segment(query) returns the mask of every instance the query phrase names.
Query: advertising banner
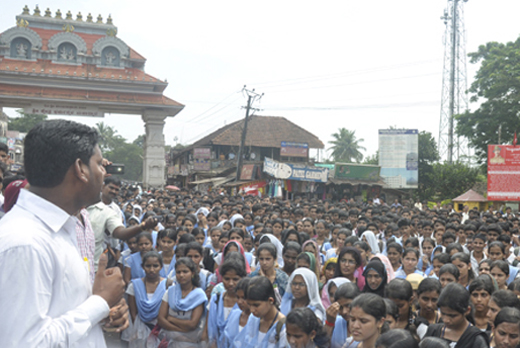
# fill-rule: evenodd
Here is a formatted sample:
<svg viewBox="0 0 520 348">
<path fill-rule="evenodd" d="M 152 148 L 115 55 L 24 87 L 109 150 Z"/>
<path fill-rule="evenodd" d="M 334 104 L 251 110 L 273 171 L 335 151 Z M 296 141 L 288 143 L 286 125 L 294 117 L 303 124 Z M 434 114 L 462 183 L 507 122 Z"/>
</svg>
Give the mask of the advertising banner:
<svg viewBox="0 0 520 348">
<path fill-rule="evenodd" d="M 325 168 L 309 167 L 309 166 L 278 162 L 266 157 L 264 160 L 264 172 L 278 179 L 284 179 L 302 181 L 321 182 L 326 183 L 327 181 L 329 169 Z"/>
<path fill-rule="evenodd" d="M 243 165 L 241 169 L 240 180 L 252 180 L 254 177 L 256 166 L 253 164 L 246 164 L 248 165 Z"/>
<path fill-rule="evenodd" d="M 380 166 L 369 165 L 349 164 L 335 163 L 335 178 L 342 179 L 352 179 L 372 181 L 379 181 L 380 170 Z"/>
<path fill-rule="evenodd" d="M 211 159 L 211 148 L 194 148 L 193 151 L 193 159 L 197 160 L 198 159 L 207 160 Z"/>
<path fill-rule="evenodd" d="M 202 160 L 195 160 L 194 164 L 193 162 L 193 167 L 195 171 L 209 171 L 211 168 L 211 164 L 208 160 L 204 160 L 200 159 Z"/>
<path fill-rule="evenodd" d="M 385 129 L 379 131 L 379 166 L 381 167 L 380 174 L 390 188 L 418 188 L 418 130 L 414 129 Z"/>
<path fill-rule="evenodd" d="M 307 143 L 303 143 L 289 142 L 282 141 L 281 144 L 280 156 L 293 157 L 308 157 L 308 145 Z"/>
<path fill-rule="evenodd" d="M 520 201 L 520 146 L 506 145 L 488 145 L 488 185 L 487 189 L 488 193 L 487 199 L 491 201 Z"/>
<path fill-rule="evenodd" d="M 248 183 L 248 184 L 240 186 L 239 191 L 247 195 L 256 196 L 261 196 L 266 187 L 267 183 L 266 181 L 258 181 L 256 182 Z"/>
</svg>

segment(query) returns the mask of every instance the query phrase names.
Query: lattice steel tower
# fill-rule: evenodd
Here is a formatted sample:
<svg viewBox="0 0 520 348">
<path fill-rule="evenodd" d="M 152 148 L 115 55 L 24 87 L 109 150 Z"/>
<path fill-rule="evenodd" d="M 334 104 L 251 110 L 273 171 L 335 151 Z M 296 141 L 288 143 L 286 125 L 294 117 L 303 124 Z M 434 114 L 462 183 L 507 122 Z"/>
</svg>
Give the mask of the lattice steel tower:
<svg viewBox="0 0 520 348">
<path fill-rule="evenodd" d="M 441 157 L 446 159 L 450 164 L 464 156 L 469 156 L 465 139 L 460 139 L 454 135 L 455 124 L 454 115 L 463 113 L 468 110 L 467 85 L 466 55 L 465 44 L 464 11 L 463 13 L 464 3 L 469 0 L 447 0 L 447 8 L 444 14 L 441 18 L 444 22 L 446 26 L 444 41 L 445 45 L 442 91 L 441 110 L 439 132 L 439 153 Z"/>
</svg>

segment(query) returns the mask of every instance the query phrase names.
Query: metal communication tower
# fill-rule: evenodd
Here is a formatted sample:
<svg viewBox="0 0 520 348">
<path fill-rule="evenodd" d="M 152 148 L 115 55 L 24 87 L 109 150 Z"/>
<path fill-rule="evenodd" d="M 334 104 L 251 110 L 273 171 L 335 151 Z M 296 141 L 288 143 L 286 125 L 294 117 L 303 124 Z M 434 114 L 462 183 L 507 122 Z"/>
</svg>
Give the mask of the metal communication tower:
<svg viewBox="0 0 520 348">
<path fill-rule="evenodd" d="M 446 26 L 444 42 L 445 46 L 442 89 L 441 110 L 439 132 L 439 153 L 442 158 L 446 159 L 448 163 L 458 160 L 463 156 L 469 156 L 465 139 L 454 136 L 455 122 L 454 116 L 463 113 L 468 110 L 466 61 L 464 17 L 463 6 L 469 0 L 448 0 L 447 4 L 447 8 L 441 18 L 444 22 Z"/>
</svg>

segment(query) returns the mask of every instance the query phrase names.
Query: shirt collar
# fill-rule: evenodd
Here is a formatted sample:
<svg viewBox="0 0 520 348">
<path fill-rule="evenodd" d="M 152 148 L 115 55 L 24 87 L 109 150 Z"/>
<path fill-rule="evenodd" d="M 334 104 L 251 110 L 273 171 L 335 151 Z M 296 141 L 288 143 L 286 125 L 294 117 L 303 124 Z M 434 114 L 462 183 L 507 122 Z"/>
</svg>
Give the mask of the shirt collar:
<svg viewBox="0 0 520 348">
<path fill-rule="evenodd" d="M 25 210 L 30 212 L 48 226 L 52 231 L 57 232 L 61 229 L 69 219 L 70 215 L 59 207 L 47 200 L 25 189 L 21 189 L 16 205 Z"/>
</svg>

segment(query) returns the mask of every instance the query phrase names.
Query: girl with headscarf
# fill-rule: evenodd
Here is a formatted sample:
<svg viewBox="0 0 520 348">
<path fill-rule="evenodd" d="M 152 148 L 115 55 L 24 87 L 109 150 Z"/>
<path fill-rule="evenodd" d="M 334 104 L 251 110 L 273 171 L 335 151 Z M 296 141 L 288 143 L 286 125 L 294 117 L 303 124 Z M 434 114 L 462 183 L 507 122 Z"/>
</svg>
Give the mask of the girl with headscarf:
<svg viewBox="0 0 520 348">
<path fill-rule="evenodd" d="M 324 283 L 327 283 L 330 279 L 334 278 L 334 275 L 337 262 L 337 257 L 334 257 L 327 260 L 322 269 L 322 278 L 324 279 Z"/>
<path fill-rule="evenodd" d="M 375 257 L 379 258 L 385 267 L 387 276 L 387 282 L 386 283 L 390 281 L 395 278 L 394 270 L 390 261 L 387 256 L 383 255 L 380 251 L 378 241 L 375 235 L 372 231 L 366 231 L 362 234 L 361 239 L 367 243 L 371 249 L 367 256 L 369 260 L 373 259 Z"/>
<path fill-rule="evenodd" d="M 318 281 L 315 274 L 311 270 L 304 268 L 298 268 L 293 273 L 289 279 L 288 285 L 285 293 L 282 299 L 280 310 L 284 315 L 288 314 L 292 309 L 300 307 L 307 307 L 311 309 L 322 323 L 325 321 L 325 309 L 322 304 L 319 293 Z"/>
<path fill-rule="evenodd" d="M 304 252 L 297 256 L 297 268 L 303 268 L 301 267 L 307 268 L 314 272 L 317 278 L 317 279 L 321 279 L 318 282 L 320 292 L 323 287 L 324 282 L 322 281 L 321 276 L 319 270 L 316 265 L 316 260 L 314 256 L 315 255 L 310 252 Z"/>
<path fill-rule="evenodd" d="M 322 257 L 324 262 L 324 255 L 319 252 L 319 248 L 316 242 L 312 240 L 309 240 L 302 244 L 302 251 L 305 252 L 309 252 L 313 253 L 316 261 L 315 269 L 316 267 L 315 273 L 319 276 L 322 263 Z"/>
<path fill-rule="evenodd" d="M 134 205 L 133 208 L 133 212 L 134 216 L 135 216 L 140 220 L 141 220 L 142 212 L 142 207 L 139 205 Z"/>
<path fill-rule="evenodd" d="M 361 240 L 364 241 L 369 244 L 369 245 L 371 249 L 371 253 L 374 255 L 379 254 L 380 252 L 379 244 L 377 239 L 372 231 L 365 231 L 361 236 Z"/>
<path fill-rule="evenodd" d="M 387 274 L 385 266 L 382 262 L 378 257 L 373 257 L 370 261 L 365 268 L 363 274 L 365 278 L 365 285 L 363 291 L 365 293 L 374 293 L 384 298 L 384 290 L 387 283 Z"/>
<path fill-rule="evenodd" d="M 265 243 L 267 238 L 275 247 L 277 252 L 277 257 L 276 262 L 277 260 L 278 267 L 283 268 L 284 264 L 283 257 L 283 246 L 282 244 L 274 235 L 270 234 L 265 234 L 260 240 L 260 244 Z"/>
<path fill-rule="evenodd" d="M 334 301 L 334 295 L 336 290 L 343 284 L 351 282 L 347 279 L 342 277 L 338 277 L 336 278 L 330 279 L 325 285 L 322 290 L 321 300 L 324 307 L 326 310 Z"/>
<path fill-rule="evenodd" d="M 232 225 L 233 226 L 234 226 L 235 220 L 239 219 L 243 219 L 243 216 L 242 215 L 237 213 L 238 214 L 234 214 L 229 220 Z"/>
<path fill-rule="evenodd" d="M 195 215 L 197 219 L 197 224 L 193 227 L 198 227 L 204 230 L 204 232 L 207 236 L 207 234 L 208 227 L 206 217 L 209 213 L 209 209 L 202 207 L 196 211 Z"/>
</svg>

